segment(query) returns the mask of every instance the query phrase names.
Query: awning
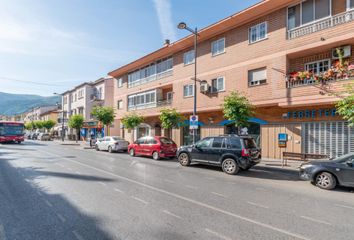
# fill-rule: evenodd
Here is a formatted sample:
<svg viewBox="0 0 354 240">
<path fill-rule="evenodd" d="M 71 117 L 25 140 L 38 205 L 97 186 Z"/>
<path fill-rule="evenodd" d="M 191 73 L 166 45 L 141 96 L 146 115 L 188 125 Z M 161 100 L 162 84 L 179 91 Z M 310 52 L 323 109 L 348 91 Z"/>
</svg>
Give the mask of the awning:
<svg viewBox="0 0 354 240">
<path fill-rule="evenodd" d="M 257 118 L 249 118 L 249 122 L 253 123 L 257 123 L 261 125 L 268 124 L 268 122 L 264 120 Z M 222 121 L 218 124 L 216 125 L 223 126 L 233 123 L 235 121 L 228 120 L 224 120 Z"/>
</svg>

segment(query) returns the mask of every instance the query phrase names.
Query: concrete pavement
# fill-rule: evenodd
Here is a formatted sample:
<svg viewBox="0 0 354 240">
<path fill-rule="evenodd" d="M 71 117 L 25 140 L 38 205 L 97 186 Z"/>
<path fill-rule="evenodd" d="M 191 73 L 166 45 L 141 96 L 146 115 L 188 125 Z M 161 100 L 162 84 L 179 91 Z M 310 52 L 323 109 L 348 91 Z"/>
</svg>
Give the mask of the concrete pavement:
<svg viewBox="0 0 354 240">
<path fill-rule="evenodd" d="M 299 181 L 296 175 L 279 172 L 260 166 L 236 176 L 229 176 L 221 172 L 219 168 L 202 166 L 182 167 L 175 161 L 165 160 L 157 161 L 147 158 L 132 158 L 126 154 L 112 154 L 85 149 L 80 146 L 64 146 L 51 142 L 28 142 L 23 145 L 0 145 L 0 187 L 4 190 L 0 196 L 1 209 L 6 209 L 0 212 L 0 240 L 2 235 L 9 239 L 352 239 L 354 232 L 352 225 L 354 221 L 354 196 L 350 189 L 340 189 L 333 191 L 324 191 L 316 188 L 307 182 Z"/>
</svg>

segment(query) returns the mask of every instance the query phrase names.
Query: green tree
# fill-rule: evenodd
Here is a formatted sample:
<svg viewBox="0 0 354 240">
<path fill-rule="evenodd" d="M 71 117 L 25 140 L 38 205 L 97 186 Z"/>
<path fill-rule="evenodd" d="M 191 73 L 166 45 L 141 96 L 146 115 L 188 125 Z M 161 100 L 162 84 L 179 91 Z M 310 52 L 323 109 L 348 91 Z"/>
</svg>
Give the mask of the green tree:
<svg viewBox="0 0 354 240">
<path fill-rule="evenodd" d="M 73 115 L 69 118 L 68 125 L 71 128 L 76 129 L 76 143 L 79 138 L 80 134 L 80 129 L 82 128 L 84 121 L 84 117 L 81 115 Z"/>
<path fill-rule="evenodd" d="M 25 122 L 24 128 L 27 130 L 33 130 L 33 126 L 32 122 L 27 122 L 26 124 Z"/>
<path fill-rule="evenodd" d="M 43 125 L 44 128 L 48 131 L 53 128 L 56 124 L 56 122 L 52 120 L 48 119 L 50 120 L 43 121 L 42 125 Z"/>
<path fill-rule="evenodd" d="M 98 121 L 102 122 L 102 124 L 106 126 L 107 130 L 107 135 L 109 135 L 109 126 L 113 123 L 115 115 L 114 113 L 114 109 L 111 107 L 101 106 L 97 106 L 95 107 L 94 107 L 91 113 L 92 115 L 96 117 Z"/>
<path fill-rule="evenodd" d="M 130 129 L 130 130 L 135 128 L 139 126 L 140 124 L 144 122 L 144 117 L 139 115 L 135 113 L 131 113 L 126 115 L 121 119 L 121 120 L 125 128 Z"/>
<path fill-rule="evenodd" d="M 167 137 L 171 137 L 171 130 L 172 128 L 176 128 L 181 121 L 183 120 L 183 116 L 178 112 L 177 113 L 176 109 L 163 109 L 159 111 L 161 112 L 160 113 L 159 120 L 160 118 L 162 128 L 167 129 L 169 130 L 168 134 L 170 135 Z"/>
<path fill-rule="evenodd" d="M 224 98 L 224 102 L 222 106 L 223 108 L 224 117 L 229 120 L 234 121 L 236 126 L 240 127 L 244 127 L 249 125 L 249 121 L 248 123 L 249 118 L 253 116 L 254 112 L 253 107 L 249 101 L 246 96 L 243 95 L 236 91 L 232 91 L 229 95 Z"/>
<path fill-rule="evenodd" d="M 350 126 L 354 126 L 354 84 L 351 84 L 347 86 L 346 90 L 343 94 L 343 96 L 341 100 L 337 102 L 336 107 L 337 111 L 343 118 L 344 119 L 348 121 Z"/>
<path fill-rule="evenodd" d="M 34 121 L 33 123 L 35 127 L 34 129 L 39 129 L 39 130 L 43 128 L 43 121 L 37 120 L 39 121 Z"/>
</svg>

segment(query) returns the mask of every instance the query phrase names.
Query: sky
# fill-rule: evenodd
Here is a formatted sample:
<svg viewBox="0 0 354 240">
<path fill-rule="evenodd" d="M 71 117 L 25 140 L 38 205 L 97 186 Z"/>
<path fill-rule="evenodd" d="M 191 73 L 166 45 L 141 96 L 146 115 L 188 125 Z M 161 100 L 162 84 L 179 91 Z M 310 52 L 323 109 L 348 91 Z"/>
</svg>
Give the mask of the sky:
<svg viewBox="0 0 354 240">
<path fill-rule="evenodd" d="M 94 81 L 105 76 L 111 71 L 162 47 L 165 39 L 169 39 L 173 42 L 187 35 L 187 31 L 180 30 L 176 27 L 179 22 L 184 21 L 191 27 L 203 28 L 250 6 L 261 0 L 113 0 L 0 0 L 0 92 L 31 94 L 46 96 L 51 96 L 54 92 L 61 93 L 83 82 Z"/>
</svg>

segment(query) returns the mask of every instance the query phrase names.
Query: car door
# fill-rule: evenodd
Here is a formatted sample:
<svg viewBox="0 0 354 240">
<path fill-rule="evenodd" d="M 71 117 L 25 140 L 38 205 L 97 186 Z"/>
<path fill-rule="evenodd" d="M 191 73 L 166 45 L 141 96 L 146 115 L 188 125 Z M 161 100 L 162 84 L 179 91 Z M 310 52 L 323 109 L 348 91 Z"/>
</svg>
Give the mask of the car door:
<svg viewBox="0 0 354 240">
<path fill-rule="evenodd" d="M 156 140 L 152 137 L 147 137 L 146 142 L 144 146 L 144 154 L 147 155 L 151 156 L 153 151 L 154 151 L 157 146 L 156 145 L 158 144 L 157 140 Z"/>
<path fill-rule="evenodd" d="M 136 143 L 134 149 L 136 154 L 143 154 L 141 153 L 142 151 L 142 144 L 144 143 L 145 139 L 145 137 L 142 137 L 138 139 L 137 138 Z"/>
<path fill-rule="evenodd" d="M 208 161 L 211 163 L 218 163 L 221 155 L 222 155 L 222 146 L 225 139 L 224 137 L 214 137 L 211 146 L 207 151 L 206 149 Z"/>
<path fill-rule="evenodd" d="M 346 160 L 346 161 L 342 163 L 342 166 L 340 172 L 341 172 L 342 180 L 343 184 L 344 184 L 348 186 L 354 186 L 354 155 L 350 157 Z"/>
<path fill-rule="evenodd" d="M 192 160 L 198 161 L 201 162 L 209 162 L 208 155 L 208 153 L 212 144 L 213 138 L 209 137 L 208 137 L 199 141 L 193 146 L 191 154 Z"/>
<path fill-rule="evenodd" d="M 104 137 L 102 144 L 103 142 L 103 150 L 108 150 L 108 146 L 109 138 L 108 137 Z"/>
</svg>

